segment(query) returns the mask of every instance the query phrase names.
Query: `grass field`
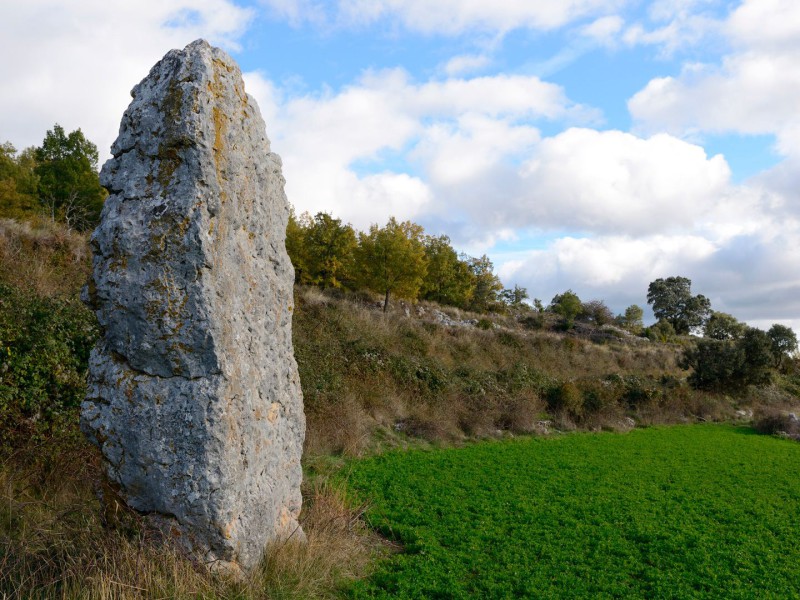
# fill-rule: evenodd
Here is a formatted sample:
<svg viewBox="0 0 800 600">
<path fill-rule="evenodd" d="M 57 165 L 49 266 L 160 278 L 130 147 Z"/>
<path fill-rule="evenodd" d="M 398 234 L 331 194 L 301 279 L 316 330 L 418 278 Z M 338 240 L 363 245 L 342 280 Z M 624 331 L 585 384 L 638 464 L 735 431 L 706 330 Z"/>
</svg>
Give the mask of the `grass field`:
<svg viewBox="0 0 800 600">
<path fill-rule="evenodd" d="M 375 529 L 400 543 L 403 550 L 387 558 L 369 580 L 358 583 L 352 592 L 353 597 L 430 598 L 789 598 L 800 597 L 800 443 L 754 434 L 750 429 L 715 424 L 635 430 L 627 434 L 575 434 L 546 439 L 523 439 L 428 451 L 393 452 L 351 464 L 348 486 L 359 499 L 372 502 L 368 516 Z"/>
</svg>

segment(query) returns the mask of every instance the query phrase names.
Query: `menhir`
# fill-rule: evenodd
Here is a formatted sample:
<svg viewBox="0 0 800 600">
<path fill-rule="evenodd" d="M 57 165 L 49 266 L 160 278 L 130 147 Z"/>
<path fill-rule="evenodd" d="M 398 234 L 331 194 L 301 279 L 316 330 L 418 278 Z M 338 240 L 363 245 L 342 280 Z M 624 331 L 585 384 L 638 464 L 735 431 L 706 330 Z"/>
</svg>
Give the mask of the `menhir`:
<svg viewBox="0 0 800 600">
<path fill-rule="evenodd" d="M 245 93 L 240 70 L 228 55 L 199 39 L 181 51 L 171 50 L 132 91 L 133 100 L 124 114 L 111 159 L 102 167 L 101 182 L 109 189 L 100 224 L 92 236 L 93 275 L 83 298 L 95 309 L 103 334 L 91 356 L 87 397 L 82 406 L 81 428 L 105 457 L 108 482 L 129 507 L 150 517 L 196 557 L 230 572 L 256 567 L 269 541 L 302 535 L 297 520 L 300 510 L 301 454 L 305 425 L 298 374 L 292 348 L 293 270 L 284 246 L 288 211 L 279 156 L 272 154 L 256 102 Z"/>
</svg>

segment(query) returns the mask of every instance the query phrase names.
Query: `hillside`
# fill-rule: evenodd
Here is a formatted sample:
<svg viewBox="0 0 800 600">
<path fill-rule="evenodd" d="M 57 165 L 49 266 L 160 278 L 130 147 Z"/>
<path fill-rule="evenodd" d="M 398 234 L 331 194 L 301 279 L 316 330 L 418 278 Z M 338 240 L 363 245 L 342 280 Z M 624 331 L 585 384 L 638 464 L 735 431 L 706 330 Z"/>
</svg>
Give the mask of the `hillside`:
<svg viewBox="0 0 800 600">
<path fill-rule="evenodd" d="M 795 364 L 767 387 L 713 393 L 692 389 L 679 365 L 681 353 L 695 342 L 685 336 L 668 343 L 635 336 L 615 327 L 578 323 L 565 333 L 558 315 L 528 309 L 504 314 L 472 313 L 423 301 L 413 305 L 394 300 L 385 313 L 380 295 L 304 286 L 295 287 L 294 344 L 305 400 L 307 420 L 303 522 L 309 543 L 271 548 L 264 569 L 252 580 L 239 585 L 200 572 L 185 558 L 159 544 L 137 516 L 114 501 L 113 490 L 103 487 L 99 457 L 78 430 L 78 408 L 84 394 L 87 354 L 98 334 L 94 317 L 78 298 L 90 264 L 87 236 L 50 223 L 22 223 L 4 219 L 0 223 L 0 494 L 0 591 L 12 597 L 201 597 L 206 598 L 333 597 L 342 585 L 369 572 L 385 543 L 368 530 L 361 516 L 366 507 L 352 507 L 340 486 L 331 484 L 326 476 L 347 457 L 378 453 L 394 447 L 456 445 L 469 440 L 573 430 L 623 430 L 652 424 L 747 419 L 757 410 L 784 411 L 797 404 L 798 377 Z M 780 417 L 766 424 L 771 432 L 785 429 Z M 96 489 L 105 489 L 104 504 L 97 499 Z"/>
<path fill-rule="evenodd" d="M 307 453 L 311 455 L 337 453 L 354 454 L 415 438 L 430 441 L 452 442 L 477 437 L 576 429 L 628 429 L 634 425 L 739 418 L 764 404 L 785 408 L 795 403 L 796 375 L 783 375 L 771 386 L 734 393 L 694 391 L 686 382 L 687 372 L 679 367 L 681 355 L 694 338 L 678 337 L 671 342 L 651 341 L 610 325 L 599 327 L 580 321 L 569 331 L 562 331 L 556 314 L 529 309 L 496 313 L 473 313 L 429 302 L 394 301 L 385 313 L 380 295 L 301 285 L 295 287 L 294 342 L 308 418 Z M 93 317 L 77 298 L 89 269 L 88 237 L 51 223 L 34 224 L 5 220 L 0 221 L 0 284 L 5 292 L 0 311 L 5 365 L 2 378 L 4 420 L 43 429 L 49 414 L 75 421 L 88 351 L 96 335 Z M 59 382 L 69 382 L 71 393 L 52 395 Z"/>
</svg>

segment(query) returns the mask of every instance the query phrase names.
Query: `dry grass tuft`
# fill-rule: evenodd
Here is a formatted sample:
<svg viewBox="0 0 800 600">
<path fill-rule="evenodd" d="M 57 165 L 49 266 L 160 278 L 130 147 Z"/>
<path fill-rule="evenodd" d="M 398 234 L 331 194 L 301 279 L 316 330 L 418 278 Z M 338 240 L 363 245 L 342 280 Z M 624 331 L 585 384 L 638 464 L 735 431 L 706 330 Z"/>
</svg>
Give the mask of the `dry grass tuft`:
<svg viewBox="0 0 800 600">
<path fill-rule="evenodd" d="M 94 449 L 78 442 L 64 449 L 32 447 L 7 458 L 0 466 L 0 597 L 34 599 L 85 599 L 90 600 L 159 598 L 248 599 L 277 598 L 333 598 L 348 580 L 363 575 L 381 545 L 361 521 L 364 507 L 351 508 L 341 491 L 328 485 L 308 486 L 301 522 L 307 535 L 307 543 L 287 542 L 269 547 L 263 566 L 242 583 L 211 574 L 149 530 L 142 518 L 133 513 L 115 519 L 111 526 L 94 492 L 100 479 L 100 463 Z"/>
<path fill-rule="evenodd" d="M 308 430 L 313 433 L 307 436 L 305 441 L 304 454 L 313 456 L 329 454 L 336 454 L 354 457 L 360 456 L 369 445 L 370 437 L 374 424 L 360 403 L 352 395 L 348 395 L 340 401 L 315 407 L 306 414 Z"/>
<path fill-rule="evenodd" d="M 365 575 L 368 571 L 372 559 L 386 548 L 385 543 L 367 529 L 362 518 L 366 509 L 365 505 L 353 507 L 347 501 L 343 490 L 326 482 L 315 484 L 306 496 L 301 520 L 307 537 L 305 542 L 293 539 L 269 547 L 259 579 L 265 583 L 262 587 L 270 598 L 319 598 L 332 597 L 342 584 Z"/>
<path fill-rule="evenodd" d="M 20 222 L 8 219 L 0 219 L 0 280 L 19 288 L 31 291 L 41 296 L 76 296 L 87 279 L 91 266 L 88 235 L 70 231 L 58 224 L 54 224 L 47 221 L 29 222 Z"/>
<path fill-rule="evenodd" d="M 778 435 L 800 440 L 800 419 L 794 414 L 796 413 L 769 407 L 767 408 L 761 408 L 754 414 L 753 423 L 755 429 L 761 433 L 772 435 Z"/>
</svg>

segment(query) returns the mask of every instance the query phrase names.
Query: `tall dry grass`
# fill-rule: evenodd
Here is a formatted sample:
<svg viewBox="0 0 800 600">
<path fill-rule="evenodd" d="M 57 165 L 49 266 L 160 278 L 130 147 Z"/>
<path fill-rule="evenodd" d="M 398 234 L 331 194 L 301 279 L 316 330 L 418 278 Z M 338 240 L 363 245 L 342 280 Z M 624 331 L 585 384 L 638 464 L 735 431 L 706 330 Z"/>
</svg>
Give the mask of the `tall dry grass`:
<svg viewBox="0 0 800 600">
<path fill-rule="evenodd" d="M 88 235 L 67 230 L 62 225 L 44 220 L 32 222 L 22 222 L 9 219 L 0 219 L 0 281 L 45 297 L 62 296 L 77 296 L 87 279 L 91 266 Z"/>
<path fill-rule="evenodd" d="M 448 444 L 463 439 L 541 431 L 544 420 L 566 429 L 629 429 L 632 418 L 646 423 L 682 421 L 700 417 L 724 418 L 724 410 L 711 410 L 710 402 L 689 388 L 678 362 L 681 347 L 586 327 L 566 334 L 547 329 L 547 324 L 532 329 L 516 315 L 476 315 L 424 303 L 407 312 L 400 304 L 386 314 L 366 295 L 297 287 L 293 337 L 308 416 L 307 453 L 356 455 L 400 442 L 407 437 Z M 440 308 L 455 320 L 484 319 L 488 328 L 447 326 L 437 323 L 433 317 Z M 575 387 L 577 404 L 564 411 L 553 398 L 565 383 Z"/>
<path fill-rule="evenodd" d="M 95 450 L 78 441 L 70 447 L 50 448 L 39 446 L 20 450 L 0 464 L 0 597 L 26 599 L 83 599 L 90 600 L 172 598 L 252 600 L 270 598 L 333 598 L 350 579 L 365 575 L 373 558 L 385 547 L 365 526 L 361 518 L 364 506 L 350 506 L 342 490 L 321 481 L 305 485 L 301 522 L 308 540 L 304 543 L 290 541 L 268 547 L 263 564 L 243 582 L 211 574 L 153 532 L 139 515 L 126 511 L 110 520 L 94 493 L 100 482 L 100 464 Z"/>
</svg>

